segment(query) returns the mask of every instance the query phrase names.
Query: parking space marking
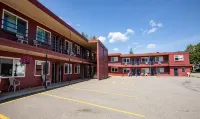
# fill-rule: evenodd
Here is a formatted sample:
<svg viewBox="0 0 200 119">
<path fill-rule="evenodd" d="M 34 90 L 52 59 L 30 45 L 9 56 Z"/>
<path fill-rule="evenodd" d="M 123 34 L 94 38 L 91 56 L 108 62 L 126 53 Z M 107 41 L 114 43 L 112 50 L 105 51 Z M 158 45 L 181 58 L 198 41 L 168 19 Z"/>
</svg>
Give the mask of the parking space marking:
<svg viewBox="0 0 200 119">
<path fill-rule="evenodd" d="M 1 114 L 0 115 L 0 119 L 9 119 L 9 118 Z"/>
<path fill-rule="evenodd" d="M 49 94 L 45 93 L 40 93 L 47 96 L 54 97 L 60 99 L 71 101 L 76 102 L 83 104 L 90 105 L 92 106 L 101 108 L 113 111 L 122 113 L 131 115 L 139 117 L 143 117 L 144 119 L 145 116 L 141 114 L 133 113 L 135 112 L 130 112 L 122 110 L 117 109 L 104 106 L 96 104 L 83 101 L 79 100 L 76 100 L 71 98 L 67 98 L 59 96 Z"/>
<path fill-rule="evenodd" d="M 117 93 L 113 93 L 100 91 L 88 89 L 76 88 L 70 87 L 66 87 L 69 88 L 79 90 L 81 90 L 93 92 L 105 94 L 115 95 L 119 96 L 132 98 L 136 98 L 136 96 L 126 95 Z"/>
</svg>

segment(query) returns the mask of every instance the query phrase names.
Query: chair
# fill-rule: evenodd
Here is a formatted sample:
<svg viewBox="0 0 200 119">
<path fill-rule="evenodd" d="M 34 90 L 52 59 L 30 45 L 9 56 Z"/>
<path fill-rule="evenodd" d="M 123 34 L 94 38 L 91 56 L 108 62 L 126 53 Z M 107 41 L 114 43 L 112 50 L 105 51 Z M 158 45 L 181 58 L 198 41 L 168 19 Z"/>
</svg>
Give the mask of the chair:
<svg viewBox="0 0 200 119">
<path fill-rule="evenodd" d="M 39 41 L 35 40 L 33 40 L 33 45 L 37 47 L 37 46 L 41 46 L 41 42 L 40 44 Z"/>
<path fill-rule="evenodd" d="M 187 76 L 190 77 L 191 75 L 191 73 L 189 72 L 187 72 Z"/>
<path fill-rule="evenodd" d="M 51 81 L 49 77 L 47 75 L 46 77 L 46 86 L 49 82 L 49 85 L 51 85 Z M 43 80 L 42 85 L 45 83 L 45 75 L 42 75 L 42 82 Z"/>
<path fill-rule="evenodd" d="M 20 81 L 16 80 L 14 77 L 10 77 L 12 78 L 9 78 L 9 85 L 10 83 L 8 90 L 9 91 L 12 86 L 14 90 L 15 93 L 17 85 L 18 86 L 20 91 Z"/>
<path fill-rule="evenodd" d="M 23 36 L 23 35 L 16 33 L 17 41 L 17 42 L 24 43 L 24 41 L 27 45 L 28 43 L 28 39 Z"/>
</svg>

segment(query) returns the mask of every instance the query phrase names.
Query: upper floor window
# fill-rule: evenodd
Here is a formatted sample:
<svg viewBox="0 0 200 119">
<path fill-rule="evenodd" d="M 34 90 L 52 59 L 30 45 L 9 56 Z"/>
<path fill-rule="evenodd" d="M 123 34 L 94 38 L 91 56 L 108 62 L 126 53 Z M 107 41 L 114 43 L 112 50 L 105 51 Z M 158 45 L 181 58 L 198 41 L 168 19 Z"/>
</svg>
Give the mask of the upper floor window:
<svg viewBox="0 0 200 119">
<path fill-rule="evenodd" d="M 129 63 L 130 62 L 130 58 L 123 58 L 122 61 L 124 63 Z"/>
<path fill-rule="evenodd" d="M 25 69 L 26 65 L 22 65 L 20 61 L 20 59 L 16 58 L 0 57 L 0 78 L 13 77 L 25 77 Z"/>
<path fill-rule="evenodd" d="M 28 34 L 28 29 L 27 31 L 28 27 L 28 21 L 8 11 L 3 9 L 3 17 L 2 24 L 2 28 L 11 32 L 17 33 L 18 35 L 27 36 Z"/>
<path fill-rule="evenodd" d="M 184 56 L 182 55 L 174 55 L 174 60 L 177 61 L 183 61 L 184 60 Z"/>
<path fill-rule="evenodd" d="M 80 46 L 76 45 L 75 46 L 75 50 L 76 54 L 80 54 Z"/>
<path fill-rule="evenodd" d="M 68 41 L 66 41 L 66 49 L 69 51 L 67 52 L 72 52 L 72 42 Z"/>
<path fill-rule="evenodd" d="M 118 62 L 118 57 L 111 57 L 111 62 Z"/>
<path fill-rule="evenodd" d="M 163 62 L 164 61 L 163 56 L 156 56 L 155 59 L 155 61 L 159 62 Z"/>
<path fill-rule="evenodd" d="M 149 61 L 149 57 L 143 57 L 141 58 L 142 62 L 148 62 Z"/>
<path fill-rule="evenodd" d="M 37 27 L 36 40 L 41 41 L 39 42 L 47 43 L 51 44 L 51 33 L 48 31 L 38 26 Z"/>
</svg>

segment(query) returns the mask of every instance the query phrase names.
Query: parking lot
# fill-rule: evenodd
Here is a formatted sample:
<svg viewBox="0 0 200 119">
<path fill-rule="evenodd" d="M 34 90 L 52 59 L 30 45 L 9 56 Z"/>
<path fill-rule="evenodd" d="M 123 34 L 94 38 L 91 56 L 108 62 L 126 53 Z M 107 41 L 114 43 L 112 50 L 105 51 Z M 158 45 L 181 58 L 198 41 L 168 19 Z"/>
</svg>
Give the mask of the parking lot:
<svg viewBox="0 0 200 119">
<path fill-rule="evenodd" d="M 104 80 L 99 81 L 95 79 L 67 86 L 44 92 L 18 99 L 8 102 L 0 104 L 0 118 L 4 119 L 8 118 L 11 119 L 95 119 L 140 119 L 144 118 L 149 119 L 200 119 L 200 78 L 176 77 L 111 77 Z"/>
</svg>

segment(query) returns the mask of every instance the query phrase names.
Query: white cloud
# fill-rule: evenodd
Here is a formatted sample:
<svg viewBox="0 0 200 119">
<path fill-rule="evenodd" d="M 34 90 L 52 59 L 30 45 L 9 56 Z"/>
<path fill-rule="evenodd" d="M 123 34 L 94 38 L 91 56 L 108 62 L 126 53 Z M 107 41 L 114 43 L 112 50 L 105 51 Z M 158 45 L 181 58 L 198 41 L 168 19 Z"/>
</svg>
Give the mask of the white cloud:
<svg viewBox="0 0 200 119">
<path fill-rule="evenodd" d="M 147 48 L 151 49 L 156 48 L 156 45 L 154 44 L 150 44 L 146 46 L 148 47 Z"/>
<path fill-rule="evenodd" d="M 127 29 L 126 34 L 134 34 L 134 31 L 131 29 Z"/>
<path fill-rule="evenodd" d="M 120 50 L 118 48 L 114 48 L 113 51 L 118 52 Z"/>
<path fill-rule="evenodd" d="M 111 43 L 118 42 L 125 42 L 129 39 L 130 35 L 131 35 L 135 32 L 133 30 L 129 29 L 127 29 L 126 33 L 122 34 L 124 33 L 118 32 L 110 32 L 108 35 L 109 40 L 110 38 L 109 42 Z"/>
<path fill-rule="evenodd" d="M 150 19 L 149 24 L 151 27 L 151 28 L 145 30 L 143 29 L 139 29 L 142 31 L 142 35 L 145 35 L 147 33 L 148 34 L 156 32 L 158 29 L 159 28 L 163 27 L 163 24 L 162 23 L 158 23 L 153 20 L 151 20 Z"/>
<path fill-rule="evenodd" d="M 150 29 L 149 29 L 147 33 L 150 34 L 148 33 L 152 33 L 156 31 L 158 29 L 156 28 L 152 28 Z"/>
<path fill-rule="evenodd" d="M 80 26 L 80 24 L 76 24 L 76 26 Z"/>
<path fill-rule="evenodd" d="M 106 37 L 100 36 L 96 39 L 99 39 L 103 44 L 106 40 Z"/>
</svg>

